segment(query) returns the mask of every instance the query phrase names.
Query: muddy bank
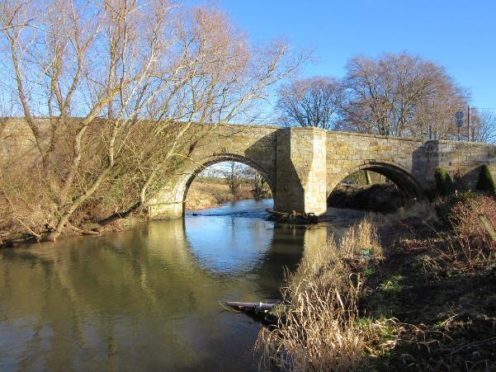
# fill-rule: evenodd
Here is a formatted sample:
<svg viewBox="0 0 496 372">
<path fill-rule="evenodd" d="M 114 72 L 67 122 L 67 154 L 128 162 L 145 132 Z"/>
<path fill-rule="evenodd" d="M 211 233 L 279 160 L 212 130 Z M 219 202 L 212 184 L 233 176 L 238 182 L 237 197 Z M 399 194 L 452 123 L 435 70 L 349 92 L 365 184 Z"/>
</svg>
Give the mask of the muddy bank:
<svg viewBox="0 0 496 372">
<path fill-rule="evenodd" d="M 97 223 L 90 223 L 92 222 L 83 223 L 80 227 L 68 226 L 64 229 L 57 241 L 80 236 L 93 237 L 100 237 L 108 234 L 122 232 L 134 229 L 146 224 L 148 220 L 145 215 L 139 214 L 116 220 L 106 225 L 101 225 Z M 13 248 L 34 244 L 51 244 L 52 242 L 41 240 L 37 237 L 28 233 L 16 233 L 0 232 L 0 249 Z"/>
</svg>

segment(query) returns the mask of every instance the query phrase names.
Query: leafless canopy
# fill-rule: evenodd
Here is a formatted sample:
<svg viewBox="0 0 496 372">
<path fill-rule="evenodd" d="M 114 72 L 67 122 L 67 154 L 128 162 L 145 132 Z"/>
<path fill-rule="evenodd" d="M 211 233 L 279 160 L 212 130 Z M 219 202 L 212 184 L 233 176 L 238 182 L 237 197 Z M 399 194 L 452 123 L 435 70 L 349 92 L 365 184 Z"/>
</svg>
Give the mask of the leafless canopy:
<svg viewBox="0 0 496 372">
<path fill-rule="evenodd" d="M 456 111 L 465 109 L 467 105 L 467 94 L 457 86 L 443 68 L 429 61 L 403 53 L 398 55 L 390 54 L 377 58 L 356 57 L 350 60 L 347 66 L 347 73 L 343 82 L 343 100 L 341 104 L 342 119 L 339 127 L 343 129 L 385 135 L 414 137 L 419 138 L 425 137 L 430 126 L 439 138 L 449 138 L 457 131 L 454 122 L 454 115 Z"/>
<path fill-rule="evenodd" d="M 268 88 L 293 71 L 299 60 L 287 60 L 287 46 L 277 41 L 262 49 L 250 46 L 245 35 L 234 27 L 221 11 L 207 7 L 185 8 L 167 0 L 23 0 L 0 0 L 0 98 L 10 97 L 11 106 L 8 116 L 21 116 L 27 121 L 36 149 L 35 160 L 29 163 L 31 181 L 36 174 L 39 193 L 36 202 L 44 205 L 38 223 L 27 222 L 20 213 L 17 200 L 23 196 L 20 190 L 15 196 L 4 186 L 2 194 L 12 200 L 10 214 L 34 231 L 42 224 L 52 231 L 47 237 L 54 240 L 73 219 L 74 213 L 92 200 L 110 201 L 124 210 L 142 204 L 160 185 L 159 175 L 173 167 L 181 148 L 181 139 L 193 123 L 221 123 L 241 118 L 248 120 L 254 103 L 266 96 Z M 22 166 L 25 172 L 28 166 L 11 160 L 7 169 Z M 3 176 L 3 185 L 12 183 Z"/>
<path fill-rule="evenodd" d="M 496 144 L 496 114 L 488 110 L 472 110 L 472 114 L 471 135 L 471 139 L 475 141 Z"/>
<path fill-rule="evenodd" d="M 280 121 L 286 125 L 291 125 L 295 124 L 304 127 L 316 127 L 324 129 L 332 129 L 333 127 L 335 116 L 338 110 L 339 98 L 339 87 L 336 79 L 321 77 L 316 77 L 307 79 L 295 81 L 282 87 L 279 92 L 279 98 L 277 104 L 277 108 L 281 114 Z"/>
</svg>

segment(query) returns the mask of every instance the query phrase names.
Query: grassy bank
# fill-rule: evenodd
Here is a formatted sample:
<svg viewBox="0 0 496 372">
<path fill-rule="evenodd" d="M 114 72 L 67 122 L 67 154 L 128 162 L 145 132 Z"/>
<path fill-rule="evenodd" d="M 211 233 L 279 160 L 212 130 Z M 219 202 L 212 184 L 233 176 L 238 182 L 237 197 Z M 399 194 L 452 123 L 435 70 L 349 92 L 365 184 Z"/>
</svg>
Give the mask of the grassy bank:
<svg viewBox="0 0 496 372">
<path fill-rule="evenodd" d="M 216 207 L 224 203 L 237 200 L 248 199 L 253 199 L 252 186 L 247 183 L 243 183 L 240 185 L 238 194 L 235 196 L 231 193 L 227 184 L 222 181 L 210 180 L 206 181 L 198 180 L 192 183 L 187 195 L 186 202 L 186 209 L 191 210 L 195 210 Z"/>
<path fill-rule="evenodd" d="M 331 239 L 327 246 L 305 257 L 298 270 L 288 278 L 287 286 L 282 290 L 284 302 L 278 309 L 279 321 L 274 328 L 261 330 L 257 346 L 263 352 L 265 365 L 278 365 L 285 370 L 327 371 L 332 370 L 495 370 L 496 364 L 496 237 L 492 236 L 496 227 L 496 199 L 488 197 L 471 196 L 448 199 L 433 206 L 424 204 L 389 217 L 372 216 L 353 227 L 338 241 Z"/>
</svg>

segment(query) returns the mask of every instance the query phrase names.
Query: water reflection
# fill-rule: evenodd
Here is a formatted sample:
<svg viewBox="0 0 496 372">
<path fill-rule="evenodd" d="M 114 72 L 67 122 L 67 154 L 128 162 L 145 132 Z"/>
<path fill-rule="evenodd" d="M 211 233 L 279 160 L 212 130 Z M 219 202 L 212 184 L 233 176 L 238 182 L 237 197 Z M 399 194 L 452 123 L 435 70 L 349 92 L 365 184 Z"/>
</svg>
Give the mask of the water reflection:
<svg viewBox="0 0 496 372">
<path fill-rule="evenodd" d="M 272 223 L 249 216 L 190 216 L 184 221 L 155 222 L 130 231 L 98 238 L 80 238 L 22 249 L 0 251 L 0 370 L 69 369 L 89 370 L 114 369 L 138 370 L 256 370 L 257 363 L 252 354 L 252 347 L 260 326 L 244 316 L 223 311 L 218 302 L 221 298 L 249 301 L 275 297 L 282 282 L 284 267 L 294 268 L 301 257 L 303 246 L 321 244 L 325 237 L 311 238 L 317 230 L 310 230 L 275 227 Z"/>
<path fill-rule="evenodd" d="M 201 267 L 214 273 L 223 274 L 241 275 L 252 270 L 264 259 L 271 246 L 274 227 L 273 223 L 257 219 L 237 217 L 202 216 L 190 219 L 186 227 L 186 235 L 190 249 Z M 211 228 L 204 230 L 206 224 Z"/>
</svg>

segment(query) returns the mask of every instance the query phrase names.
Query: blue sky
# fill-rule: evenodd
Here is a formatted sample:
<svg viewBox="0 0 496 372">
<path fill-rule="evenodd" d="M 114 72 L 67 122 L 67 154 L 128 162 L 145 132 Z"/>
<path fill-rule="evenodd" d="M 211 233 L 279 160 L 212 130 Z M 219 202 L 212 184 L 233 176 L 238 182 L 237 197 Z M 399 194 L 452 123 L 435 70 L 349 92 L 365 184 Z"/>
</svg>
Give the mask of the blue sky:
<svg viewBox="0 0 496 372">
<path fill-rule="evenodd" d="M 287 0 L 215 0 L 207 2 L 224 10 L 238 27 L 247 32 L 253 43 L 263 42 L 274 38 L 285 37 L 296 48 L 312 48 L 316 62 L 306 66 L 302 72 L 303 76 L 322 75 L 343 76 L 346 61 L 356 55 L 377 56 L 386 52 L 408 52 L 443 65 L 456 82 L 471 92 L 473 105 L 480 108 L 490 108 L 496 113 L 496 0 L 455 1 L 439 0 L 343 0 L 337 1 L 313 0 L 301 1 Z M 186 3 L 206 3 L 200 0 L 190 0 Z"/>
</svg>

